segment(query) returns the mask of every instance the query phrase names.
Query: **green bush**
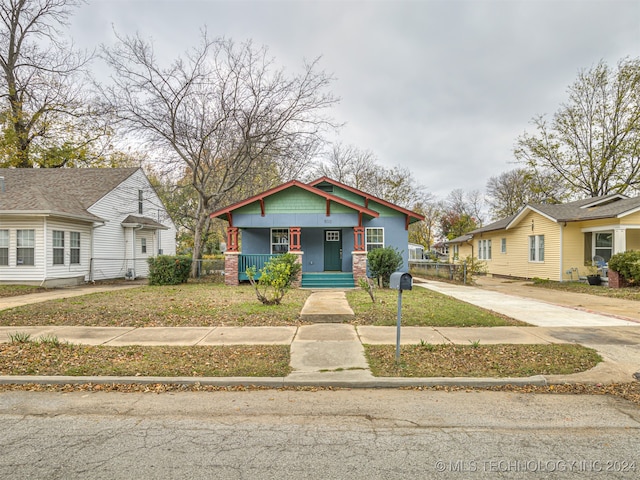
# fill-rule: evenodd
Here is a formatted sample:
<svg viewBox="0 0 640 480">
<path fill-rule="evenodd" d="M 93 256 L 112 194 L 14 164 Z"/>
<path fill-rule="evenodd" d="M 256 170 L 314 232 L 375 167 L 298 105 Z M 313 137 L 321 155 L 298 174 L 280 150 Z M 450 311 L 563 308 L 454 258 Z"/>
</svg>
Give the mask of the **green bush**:
<svg viewBox="0 0 640 480">
<path fill-rule="evenodd" d="M 178 256 L 158 255 L 160 256 L 148 258 L 149 270 L 149 285 L 174 285 L 182 283 L 186 283 L 189 277 L 192 261 L 190 257 L 182 256 Z"/>
<path fill-rule="evenodd" d="M 640 251 L 632 250 L 625 252 L 614 254 L 608 262 L 609 269 L 617 272 L 628 282 L 637 284 L 640 283 Z"/>
<path fill-rule="evenodd" d="M 251 267 L 246 270 L 246 273 L 252 286 L 255 288 L 257 297 L 264 305 L 275 305 L 279 304 L 291 285 L 294 279 L 296 279 L 302 268 L 301 264 L 297 262 L 298 256 L 288 253 L 273 258 L 265 263 L 264 267 L 260 270 L 260 276 L 256 283 L 255 278 L 257 274 L 255 267 Z"/>
<path fill-rule="evenodd" d="M 402 255 L 398 250 L 393 247 L 385 247 L 371 250 L 367 255 L 367 265 L 370 272 L 373 277 L 378 279 L 379 285 L 381 281 L 383 287 L 389 287 L 390 275 L 404 266 Z"/>
</svg>

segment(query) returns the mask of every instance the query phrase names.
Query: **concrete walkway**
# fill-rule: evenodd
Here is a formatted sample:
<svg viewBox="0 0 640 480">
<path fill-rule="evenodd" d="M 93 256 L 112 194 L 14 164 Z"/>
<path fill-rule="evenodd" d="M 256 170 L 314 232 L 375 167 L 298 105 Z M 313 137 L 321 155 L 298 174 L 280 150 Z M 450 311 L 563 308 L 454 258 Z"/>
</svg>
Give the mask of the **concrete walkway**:
<svg viewBox="0 0 640 480">
<path fill-rule="evenodd" d="M 608 326 L 640 326 L 640 322 L 623 319 L 588 311 L 569 308 L 529 298 L 525 298 L 474 287 L 451 284 L 443 282 L 425 281 L 420 282 L 415 286 L 429 289 L 466 302 L 510 317 L 536 326 L 553 327 L 585 327 Z"/>
</svg>

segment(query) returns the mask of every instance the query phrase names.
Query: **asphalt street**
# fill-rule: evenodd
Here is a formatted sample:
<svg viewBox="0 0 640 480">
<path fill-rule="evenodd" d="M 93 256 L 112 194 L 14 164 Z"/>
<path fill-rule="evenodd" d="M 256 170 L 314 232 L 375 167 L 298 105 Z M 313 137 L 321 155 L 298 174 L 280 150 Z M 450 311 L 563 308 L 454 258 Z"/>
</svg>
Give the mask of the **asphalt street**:
<svg viewBox="0 0 640 480">
<path fill-rule="evenodd" d="M 0 477 L 11 479 L 170 479 L 185 478 L 258 479 L 297 478 L 321 479 L 506 478 L 638 478 L 640 467 L 640 411 L 633 404 L 611 397 L 519 394 L 491 392 L 455 392 L 376 390 L 301 391 L 266 391 L 160 394 L 7 392 L 0 394 Z"/>
</svg>

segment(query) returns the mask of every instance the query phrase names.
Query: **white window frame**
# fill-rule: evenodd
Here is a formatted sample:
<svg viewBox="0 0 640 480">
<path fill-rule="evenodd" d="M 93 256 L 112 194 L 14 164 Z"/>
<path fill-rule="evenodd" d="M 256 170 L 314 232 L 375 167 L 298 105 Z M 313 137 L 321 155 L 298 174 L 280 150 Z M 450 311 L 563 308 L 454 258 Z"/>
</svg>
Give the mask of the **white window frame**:
<svg viewBox="0 0 640 480">
<path fill-rule="evenodd" d="M 384 248 L 385 244 L 384 237 L 384 227 L 365 227 L 365 248 L 367 252 L 368 252 L 377 248 Z"/>
<path fill-rule="evenodd" d="M 545 247 L 544 242 L 544 235 L 532 235 L 528 237 L 529 241 L 528 250 L 528 261 L 534 263 L 544 263 L 544 251 Z"/>
<path fill-rule="evenodd" d="M 597 256 L 603 257 L 606 260 L 613 255 L 614 233 L 613 231 L 600 231 L 592 233 L 592 257 Z M 609 247 L 598 246 L 598 237 L 601 235 L 611 235 L 611 246 Z M 610 252 L 608 256 L 602 254 L 602 250 L 607 250 Z"/>
<path fill-rule="evenodd" d="M 501 252 L 502 254 L 506 254 L 507 252 L 507 239 L 508 238 L 505 237 L 501 238 Z"/>
<path fill-rule="evenodd" d="M 70 238 L 69 242 L 70 246 L 69 250 L 70 252 L 70 259 L 69 264 L 81 264 L 81 232 L 69 232 L 69 236 Z"/>
<path fill-rule="evenodd" d="M 458 260 L 459 258 L 459 248 L 460 248 L 458 244 L 454 244 L 456 245 L 453 245 L 453 260 Z"/>
<path fill-rule="evenodd" d="M 60 230 L 52 230 L 52 265 L 65 265 L 65 232 Z"/>
<path fill-rule="evenodd" d="M 10 240 L 9 235 L 9 229 L 0 229 L 0 266 L 9 266 L 9 244 Z"/>
<path fill-rule="evenodd" d="M 141 252 L 142 254 L 146 254 L 147 252 L 147 244 L 146 240 L 148 240 L 144 237 L 141 237 Z"/>
<path fill-rule="evenodd" d="M 16 232 L 16 262 L 17 266 L 35 266 L 35 229 L 18 229 Z M 28 252 L 30 251 L 28 258 L 30 260 L 29 264 L 24 262 L 24 253 Z"/>
<path fill-rule="evenodd" d="M 491 239 L 483 239 L 478 241 L 478 259 L 483 260 L 491 260 L 492 254 L 491 243 Z"/>
<path fill-rule="evenodd" d="M 271 254 L 283 254 L 289 252 L 290 237 L 290 233 L 288 228 L 272 228 L 270 231 L 270 250 Z"/>
</svg>

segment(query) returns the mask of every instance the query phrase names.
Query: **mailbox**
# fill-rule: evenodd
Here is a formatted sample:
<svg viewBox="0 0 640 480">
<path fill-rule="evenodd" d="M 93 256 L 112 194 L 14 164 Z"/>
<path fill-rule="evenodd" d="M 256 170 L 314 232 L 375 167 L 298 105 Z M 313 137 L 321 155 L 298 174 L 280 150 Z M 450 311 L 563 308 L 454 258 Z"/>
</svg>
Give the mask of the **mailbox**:
<svg viewBox="0 0 640 480">
<path fill-rule="evenodd" d="M 390 277 L 390 288 L 402 291 L 403 290 L 412 290 L 412 277 L 409 273 L 397 272 L 393 272 Z"/>
</svg>

